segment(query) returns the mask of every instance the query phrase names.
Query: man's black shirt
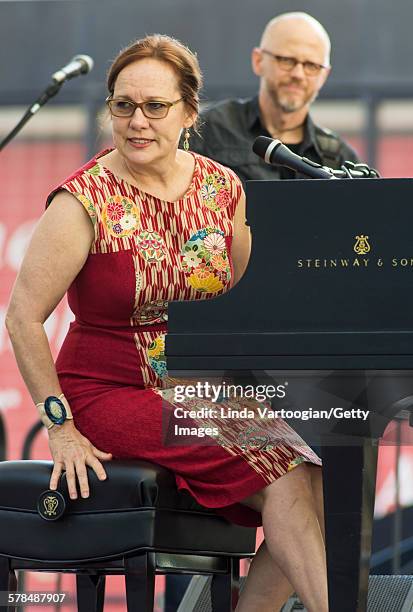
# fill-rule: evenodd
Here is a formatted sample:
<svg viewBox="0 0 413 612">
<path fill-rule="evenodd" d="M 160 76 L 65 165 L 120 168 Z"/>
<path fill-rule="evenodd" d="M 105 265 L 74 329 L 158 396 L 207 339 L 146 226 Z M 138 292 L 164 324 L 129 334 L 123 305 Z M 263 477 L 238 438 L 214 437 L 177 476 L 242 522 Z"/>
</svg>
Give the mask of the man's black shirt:
<svg viewBox="0 0 413 612">
<path fill-rule="evenodd" d="M 288 168 L 266 164 L 252 150 L 252 145 L 256 137 L 262 135 L 271 137 L 261 123 L 258 101 L 258 97 L 244 100 L 230 100 L 222 102 L 201 114 L 201 124 L 200 128 L 201 136 L 195 135 L 191 138 L 190 146 L 192 150 L 211 158 L 233 169 L 242 180 L 264 180 L 304 178 Z M 359 162 L 355 151 L 333 132 L 315 125 L 310 116 L 307 116 L 304 128 L 304 138 L 302 142 L 296 145 L 286 145 L 299 155 L 304 156 L 318 163 L 337 169 L 345 161 Z"/>
</svg>

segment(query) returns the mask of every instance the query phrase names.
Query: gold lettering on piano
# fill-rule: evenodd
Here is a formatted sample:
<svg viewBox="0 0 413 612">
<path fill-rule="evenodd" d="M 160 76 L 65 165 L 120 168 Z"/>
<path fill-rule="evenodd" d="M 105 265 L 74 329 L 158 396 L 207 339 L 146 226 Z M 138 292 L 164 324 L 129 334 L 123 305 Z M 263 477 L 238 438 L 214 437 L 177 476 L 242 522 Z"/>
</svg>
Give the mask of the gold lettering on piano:
<svg viewBox="0 0 413 612">
<path fill-rule="evenodd" d="M 346 258 L 326 259 L 317 258 L 313 259 L 297 259 L 297 268 L 311 268 L 367 268 L 369 264 L 369 258 Z"/>
<path fill-rule="evenodd" d="M 380 257 L 362 257 L 371 251 L 371 246 L 369 242 L 369 236 L 361 234 L 355 236 L 356 241 L 353 247 L 353 251 L 357 252 L 357 257 L 352 256 L 348 257 L 343 256 L 330 258 L 326 257 L 300 258 L 296 260 L 297 269 L 352 269 L 356 268 L 363 269 L 371 268 L 380 269 L 398 268 L 409 269 L 413 269 L 413 257 L 390 257 L 386 258 Z M 344 248 L 341 253 L 345 254 Z"/>
</svg>

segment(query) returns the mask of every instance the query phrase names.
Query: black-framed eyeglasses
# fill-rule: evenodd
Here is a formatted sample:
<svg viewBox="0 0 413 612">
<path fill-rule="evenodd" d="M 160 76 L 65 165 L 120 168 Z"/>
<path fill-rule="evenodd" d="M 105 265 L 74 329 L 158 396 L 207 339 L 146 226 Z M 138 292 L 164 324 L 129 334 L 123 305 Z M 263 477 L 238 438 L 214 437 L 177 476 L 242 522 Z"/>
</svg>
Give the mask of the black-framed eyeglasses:
<svg viewBox="0 0 413 612">
<path fill-rule="evenodd" d="M 287 72 L 291 71 L 295 68 L 297 64 L 302 64 L 304 72 L 307 76 L 317 76 L 323 69 L 327 69 L 327 66 L 309 61 L 302 62 L 297 59 L 293 57 L 284 56 L 276 54 L 264 49 L 261 49 L 261 52 L 271 57 L 276 61 L 279 68 Z"/>
<path fill-rule="evenodd" d="M 132 117 L 136 110 L 136 108 L 140 108 L 145 117 L 152 119 L 161 119 L 167 116 L 171 107 L 177 104 L 184 99 L 183 97 L 173 102 L 166 101 L 150 100 L 144 102 L 138 103 L 131 100 L 119 97 L 115 98 L 108 96 L 105 101 L 112 115 L 116 117 Z"/>
</svg>

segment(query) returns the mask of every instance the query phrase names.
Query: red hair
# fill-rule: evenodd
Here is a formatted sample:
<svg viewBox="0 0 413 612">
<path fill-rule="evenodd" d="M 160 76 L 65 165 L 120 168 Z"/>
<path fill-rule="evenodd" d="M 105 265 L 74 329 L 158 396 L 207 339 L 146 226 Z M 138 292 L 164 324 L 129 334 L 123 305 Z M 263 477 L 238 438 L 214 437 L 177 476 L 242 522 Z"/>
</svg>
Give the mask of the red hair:
<svg viewBox="0 0 413 612">
<path fill-rule="evenodd" d="M 110 94 L 113 95 L 117 77 L 123 68 L 136 61 L 148 58 L 160 60 L 170 65 L 177 75 L 181 95 L 189 108 L 198 115 L 199 111 L 199 93 L 202 86 L 202 75 L 196 55 L 187 47 L 178 40 L 168 36 L 159 34 L 153 34 L 134 42 L 120 52 L 113 62 L 109 70 L 107 78 L 107 86 Z"/>
</svg>

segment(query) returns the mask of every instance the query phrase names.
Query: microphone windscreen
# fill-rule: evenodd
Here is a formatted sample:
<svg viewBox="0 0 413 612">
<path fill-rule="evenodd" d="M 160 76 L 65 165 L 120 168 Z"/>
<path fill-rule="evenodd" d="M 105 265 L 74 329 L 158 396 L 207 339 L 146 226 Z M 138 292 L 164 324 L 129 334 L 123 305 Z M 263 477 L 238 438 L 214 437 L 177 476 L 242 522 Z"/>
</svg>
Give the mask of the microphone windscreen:
<svg viewBox="0 0 413 612">
<path fill-rule="evenodd" d="M 82 66 L 81 70 L 82 74 L 86 74 L 90 72 L 93 68 L 94 66 L 94 62 L 92 58 L 90 56 L 82 54 L 79 54 L 74 57 L 72 61 L 77 61 L 81 62 Z"/>
<path fill-rule="evenodd" d="M 260 136 L 255 139 L 255 140 L 252 147 L 253 152 L 263 159 L 265 159 L 265 155 L 267 150 L 269 146 L 273 141 L 274 140 L 270 138 L 265 136 Z"/>
</svg>

